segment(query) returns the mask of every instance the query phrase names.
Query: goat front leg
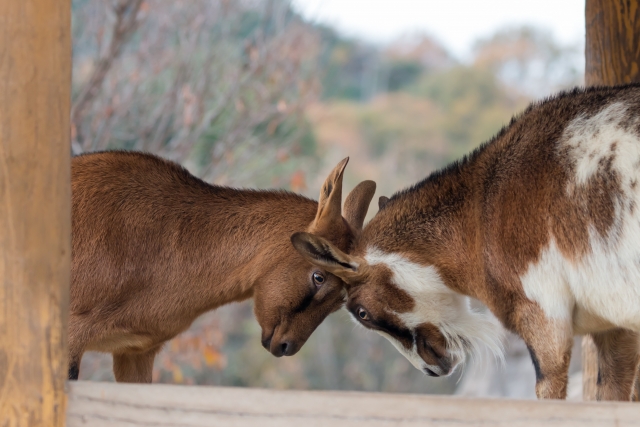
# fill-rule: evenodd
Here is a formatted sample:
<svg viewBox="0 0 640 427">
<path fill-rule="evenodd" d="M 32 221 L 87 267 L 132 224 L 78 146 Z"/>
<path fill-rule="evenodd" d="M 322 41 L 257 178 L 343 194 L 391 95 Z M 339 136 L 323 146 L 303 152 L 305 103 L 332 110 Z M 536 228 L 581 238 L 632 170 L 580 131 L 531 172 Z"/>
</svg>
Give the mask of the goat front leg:
<svg viewBox="0 0 640 427">
<path fill-rule="evenodd" d="M 126 353 L 113 355 L 113 370 L 117 382 L 136 383 L 151 383 L 152 379 L 153 365 L 155 356 L 161 347 L 157 347 L 142 353 Z"/>
<path fill-rule="evenodd" d="M 538 305 L 534 303 L 526 303 L 518 310 L 519 316 L 515 326 L 516 330 L 526 343 L 536 372 L 536 394 L 539 399 L 565 399 L 567 393 L 568 375 L 573 339 L 571 320 L 549 319 Z"/>
<path fill-rule="evenodd" d="M 593 340 L 597 348 L 598 356 L 597 400 L 610 400 L 627 401 L 631 400 L 639 361 L 639 338 L 638 333 L 623 329 L 614 329 L 608 331 L 592 334 Z"/>
</svg>

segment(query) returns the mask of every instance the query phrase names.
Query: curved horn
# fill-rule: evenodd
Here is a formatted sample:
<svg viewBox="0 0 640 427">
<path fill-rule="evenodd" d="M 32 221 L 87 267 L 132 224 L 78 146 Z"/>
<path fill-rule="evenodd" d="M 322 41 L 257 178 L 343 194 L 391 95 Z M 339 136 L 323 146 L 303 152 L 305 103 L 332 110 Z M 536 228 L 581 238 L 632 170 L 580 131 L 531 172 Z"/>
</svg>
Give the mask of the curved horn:
<svg viewBox="0 0 640 427">
<path fill-rule="evenodd" d="M 371 201 L 376 190 L 376 183 L 370 180 L 366 180 L 357 185 L 349 194 L 346 199 L 344 205 L 344 216 L 347 221 L 354 231 L 358 232 L 362 230 L 363 224 Z"/>
<path fill-rule="evenodd" d="M 318 202 L 318 209 L 315 220 L 316 224 L 322 220 L 329 220 L 339 218 L 341 217 L 342 189 L 343 173 L 349 160 L 349 156 L 338 163 L 338 164 L 329 175 L 322 186 Z"/>
</svg>

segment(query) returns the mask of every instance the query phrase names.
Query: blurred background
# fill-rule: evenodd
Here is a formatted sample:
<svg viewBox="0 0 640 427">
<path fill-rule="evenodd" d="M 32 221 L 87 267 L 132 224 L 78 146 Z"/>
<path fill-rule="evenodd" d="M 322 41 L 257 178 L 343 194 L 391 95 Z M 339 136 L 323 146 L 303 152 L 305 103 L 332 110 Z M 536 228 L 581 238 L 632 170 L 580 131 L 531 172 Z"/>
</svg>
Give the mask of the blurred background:
<svg viewBox="0 0 640 427">
<path fill-rule="evenodd" d="M 243 187 L 284 188 L 316 198 L 323 180 L 340 158 L 351 156 L 345 176 L 345 193 L 362 179 L 374 179 L 379 187 L 368 217 L 377 212 L 377 196 L 388 195 L 413 183 L 486 141 L 529 103 L 560 90 L 582 84 L 584 71 L 584 0 L 466 0 L 201 0 L 73 0 L 73 67 L 72 148 L 74 153 L 117 148 L 149 151 L 178 162 L 210 183 Z M 332 389 L 534 398 L 535 375 L 525 346 L 516 336 L 506 335 L 507 363 L 503 368 L 487 357 L 469 362 L 464 370 L 447 379 L 429 378 L 413 368 L 386 340 L 355 325 L 342 310 L 328 317 L 296 356 L 276 359 L 260 346 L 260 331 L 249 302 L 226 306 L 200 317 L 188 331 L 168 343 L 156 359 L 153 382 L 301 389 Z M 82 362 L 80 379 L 113 381 L 110 356 L 87 352 Z M 580 347 L 575 345 L 569 394 L 573 399 L 581 396 Z"/>
</svg>

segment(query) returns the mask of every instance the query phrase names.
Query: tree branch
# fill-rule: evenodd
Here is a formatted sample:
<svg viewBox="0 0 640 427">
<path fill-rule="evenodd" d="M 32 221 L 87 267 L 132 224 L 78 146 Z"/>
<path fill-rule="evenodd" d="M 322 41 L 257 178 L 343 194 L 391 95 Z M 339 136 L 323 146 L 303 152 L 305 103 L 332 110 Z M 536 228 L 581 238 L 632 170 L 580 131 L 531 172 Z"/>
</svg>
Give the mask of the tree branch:
<svg viewBox="0 0 640 427">
<path fill-rule="evenodd" d="M 74 151 L 83 148 L 83 144 L 80 129 L 80 122 L 86 110 L 98 94 L 105 78 L 115 59 L 119 57 L 125 44 L 138 27 L 138 13 L 143 0 L 119 0 L 113 7 L 116 18 L 114 23 L 110 45 L 104 54 L 98 58 L 92 73 L 88 81 L 76 99 L 73 103 L 71 111 L 71 118 L 76 130 L 76 138 L 77 142 L 74 146 Z"/>
</svg>

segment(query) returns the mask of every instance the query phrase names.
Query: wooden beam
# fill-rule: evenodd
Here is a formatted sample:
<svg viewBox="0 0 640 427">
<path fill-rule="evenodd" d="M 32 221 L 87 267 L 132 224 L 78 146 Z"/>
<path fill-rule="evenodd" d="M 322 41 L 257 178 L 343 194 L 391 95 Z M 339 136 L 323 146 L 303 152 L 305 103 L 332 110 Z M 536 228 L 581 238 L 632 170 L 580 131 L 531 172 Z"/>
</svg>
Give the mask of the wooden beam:
<svg viewBox="0 0 640 427">
<path fill-rule="evenodd" d="M 600 85 L 612 85 L 636 82 L 640 82 L 640 0 L 586 0 L 586 40 L 585 57 L 586 61 L 585 82 L 587 86 Z M 583 377 L 583 400 L 596 400 L 597 364 L 597 355 L 595 347 L 591 338 L 587 336 L 583 338 L 582 349 Z M 636 384 L 636 397 L 640 395 L 640 380 Z"/>
<path fill-rule="evenodd" d="M 83 382 L 71 383 L 67 427 L 122 427 L 150 426 L 169 427 L 185 426 L 196 427 L 205 426 L 264 427 L 365 426 L 369 427 L 404 426 L 475 426 L 516 427 L 539 426 L 551 427 L 620 426 L 640 426 L 637 404 L 625 402 L 597 402 L 527 401 L 488 399 L 469 399 L 439 396 L 349 392 L 263 390 L 246 388 L 198 387 L 167 385 L 143 385 Z"/>
<path fill-rule="evenodd" d="M 70 258 L 70 143 L 69 126 L 71 69 L 70 0 L 0 0 L 0 422 L 1 426 L 48 426 L 61 427 L 65 425 L 66 399 L 64 388 L 67 371 L 66 336 Z"/>
</svg>

